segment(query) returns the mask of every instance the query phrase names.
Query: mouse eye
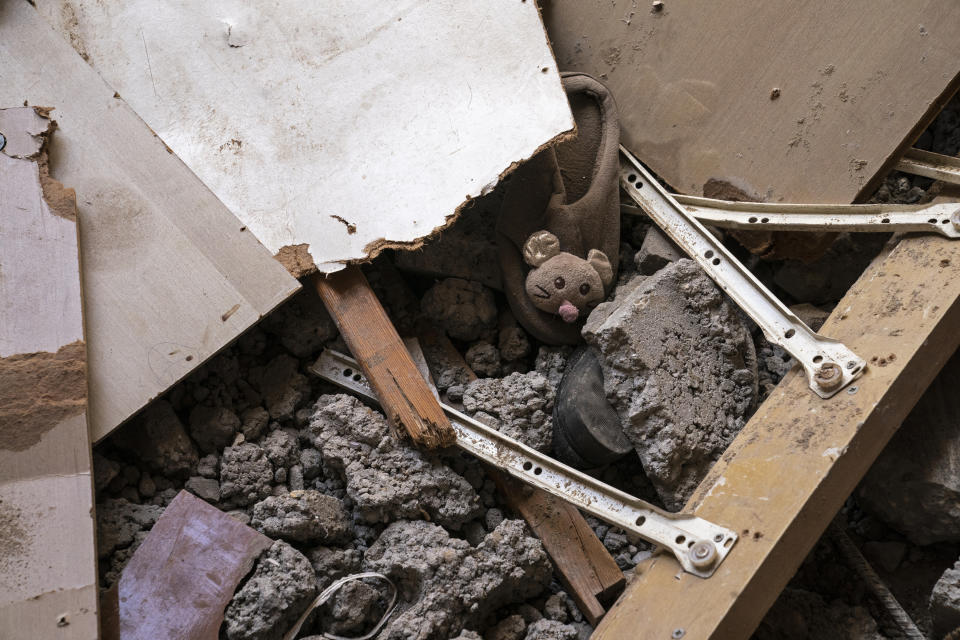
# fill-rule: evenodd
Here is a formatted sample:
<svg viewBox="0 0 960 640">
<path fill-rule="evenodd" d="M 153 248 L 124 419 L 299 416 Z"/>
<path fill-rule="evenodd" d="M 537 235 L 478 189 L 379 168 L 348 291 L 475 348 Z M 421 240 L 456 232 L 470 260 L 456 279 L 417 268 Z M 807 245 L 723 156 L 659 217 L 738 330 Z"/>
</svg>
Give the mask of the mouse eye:
<svg viewBox="0 0 960 640">
<path fill-rule="evenodd" d="M 563 289 L 565 286 L 565 281 L 563 277 L 557 277 L 554 281 L 555 288 L 558 289 Z"/>
<path fill-rule="evenodd" d="M 585 283 L 580 286 L 579 290 L 581 294 L 582 295 L 586 296 L 590 292 L 591 288 L 589 284 Z"/>
</svg>

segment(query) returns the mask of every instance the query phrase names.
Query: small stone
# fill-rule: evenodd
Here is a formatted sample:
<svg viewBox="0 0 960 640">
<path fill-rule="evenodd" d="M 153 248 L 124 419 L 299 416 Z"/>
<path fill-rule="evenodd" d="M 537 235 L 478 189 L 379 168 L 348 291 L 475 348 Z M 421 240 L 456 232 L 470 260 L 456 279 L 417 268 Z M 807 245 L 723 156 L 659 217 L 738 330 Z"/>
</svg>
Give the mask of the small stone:
<svg viewBox="0 0 960 640">
<path fill-rule="evenodd" d="M 485 342 L 477 342 L 468 349 L 465 355 L 465 359 L 469 367 L 480 377 L 495 377 L 501 374 L 500 354 L 496 347 L 489 343 Z"/>
<path fill-rule="evenodd" d="M 578 634 L 575 627 L 554 620 L 542 619 L 533 623 L 527 628 L 527 632 L 524 640 L 577 640 Z"/>
<path fill-rule="evenodd" d="M 515 325 L 500 328 L 498 339 L 498 345 L 501 358 L 506 362 L 510 362 L 522 359 L 527 357 L 531 350 L 531 346 L 529 338 L 526 333 L 521 327 Z"/>
<path fill-rule="evenodd" d="M 153 505 L 134 504 L 124 498 L 118 499 L 108 499 L 97 505 L 97 539 L 98 555 L 101 559 L 107 557 L 117 549 L 128 547 L 133 541 L 136 533 L 150 529 L 163 512 L 163 508 Z"/>
<path fill-rule="evenodd" d="M 197 475 L 207 478 L 218 478 L 218 472 L 219 458 L 214 454 L 210 454 L 200 459 L 196 469 Z"/>
<path fill-rule="evenodd" d="M 187 481 L 184 488 L 204 500 L 211 503 L 215 503 L 219 502 L 220 496 L 220 485 L 217 480 L 198 476 L 194 476 Z"/>
<path fill-rule="evenodd" d="M 618 553 L 626 547 L 628 543 L 626 535 L 621 532 L 612 529 L 603 537 L 603 543 L 606 549 L 612 554 Z"/>
<path fill-rule="evenodd" d="M 270 361 L 264 369 L 261 389 L 267 409 L 272 419 L 282 421 L 292 420 L 295 411 L 306 399 L 309 393 L 309 383 L 305 376 L 298 372 L 299 363 L 289 355 L 280 355 Z"/>
<path fill-rule="evenodd" d="M 382 594 L 373 585 L 357 580 L 344 584 L 332 597 L 324 607 L 324 614 L 319 625 L 326 633 L 349 638 L 359 635 L 379 619 L 378 603 Z"/>
<path fill-rule="evenodd" d="M 271 415 L 262 407 L 258 406 L 248 409 L 242 413 L 242 418 L 241 431 L 247 440 L 258 440 L 267 427 Z"/>
<path fill-rule="evenodd" d="M 514 373 L 500 379 L 496 378 L 478 379 L 466 386 L 463 398 L 464 411 L 472 417 L 485 422 L 502 433 L 542 452 L 549 452 L 552 445 L 553 432 L 551 416 L 553 408 L 554 388 L 541 373 L 535 371 L 524 374 Z M 488 415 L 492 420 L 484 420 Z"/>
<path fill-rule="evenodd" d="M 443 328 L 450 337 L 461 340 L 470 341 L 476 340 L 495 329 L 497 322 L 497 309 L 492 291 L 478 283 L 456 278 L 447 278 L 435 285 L 425 293 L 421 301 L 421 308 L 424 314 L 438 326 Z"/>
<path fill-rule="evenodd" d="M 252 526 L 272 538 L 280 538 L 295 542 L 333 544 L 344 541 L 348 538 L 351 527 L 351 521 L 340 500 L 313 490 L 303 490 L 284 495 L 268 497 L 253 506 L 252 513 Z"/>
<path fill-rule="evenodd" d="M 323 590 L 336 580 L 351 574 L 361 572 L 361 553 L 354 549 L 340 549 L 323 546 L 319 546 L 309 550 L 307 555 L 316 575 L 317 586 L 318 590 Z"/>
<path fill-rule="evenodd" d="M 288 474 L 289 476 L 289 484 L 291 491 L 303 490 L 305 486 L 302 466 L 298 464 L 291 467 Z"/>
<path fill-rule="evenodd" d="M 300 462 L 300 451 L 297 445 L 297 432 L 291 429 L 276 429 L 268 434 L 260 444 L 275 469 L 290 467 Z"/>
<path fill-rule="evenodd" d="M 243 443 L 238 445 L 225 448 L 221 459 L 220 478 L 221 499 L 225 507 L 245 506 L 256 502 L 270 495 L 273 476 L 273 467 L 261 447 L 251 443 Z"/>
<path fill-rule="evenodd" d="M 312 480 L 320 475 L 321 471 L 321 466 L 322 456 L 318 450 L 311 448 L 306 448 L 301 450 L 300 455 L 300 463 L 303 469 L 303 474 L 306 481 Z"/>
<path fill-rule="evenodd" d="M 103 456 L 96 451 L 92 454 L 95 491 L 98 493 L 108 486 L 114 478 L 118 476 L 120 471 L 120 464 Z"/>
<path fill-rule="evenodd" d="M 664 234 L 657 227 L 651 227 L 647 232 L 640 249 L 636 254 L 634 260 L 640 275 L 652 275 L 669 264 L 685 257 L 684 253 Z"/>
<path fill-rule="evenodd" d="M 146 498 L 150 498 L 154 496 L 157 490 L 156 485 L 152 478 L 148 473 L 141 474 L 137 490 L 140 495 Z"/>
<path fill-rule="evenodd" d="M 161 398 L 148 406 L 138 418 L 134 419 L 132 423 L 120 429 L 113 437 L 115 446 L 129 450 L 151 470 L 163 475 L 179 478 L 188 477 L 197 464 L 198 458 L 197 450 L 169 402 Z"/>
<path fill-rule="evenodd" d="M 298 551 L 283 541 L 276 541 L 259 559 L 251 576 L 236 593 L 226 609 L 224 619 L 224 630 L 228 640 L 280 640 L 306 608 L 316 593 L 315 575 L 309 561 Z"/>
<path fill-rule="evenodd" d="M 555 388 L 559 383 L 563 375 L 566 368 L 567 361 L 573 350 L 571 346 L 560 346 L 556 347 L 546 346 L 542 346 L 538 351 L 535 363 L 535 370 L 545 376 L 550 384 Z"/>
<path fill-rule="evenodd" d="M 491 531 L 497 527 L 505 518 L 503 511 L 496 508 L 490 508 L 485 515 L 485 523 L 487 531 Z"/>
<path fill-rule="evenodd" d="M 515 614 L 507 617 L 502 620 L 486 633 L 484 640 L 523 640 L 527 625 L 526 621 L 519 615 Z"/>
<path fill-rule="evenodd" d="M 216 453 L 231 443 L 241 424 L 239 418 L 231 411 L 225 407 L 210 407 L 202 405 L 196 405 L 190 414 L 190 432 L 193 439 L 202 453 Z"/>
<path fill-rule="evenodd" d="M 486 531 L 480 523 L 476 521 L 471 521 L 464 526 L 464 537 L 471 545 L 476 546 L 483 542 L 486 535 Z"/>
<path fill-rule="evenodd" d="M 569 618 L 566 605 L 562 597 L 556 593 L 547 598 L 544 607 L 544 614 L 545 618 L 563 623 L 568 622 Z"/>
</svg>

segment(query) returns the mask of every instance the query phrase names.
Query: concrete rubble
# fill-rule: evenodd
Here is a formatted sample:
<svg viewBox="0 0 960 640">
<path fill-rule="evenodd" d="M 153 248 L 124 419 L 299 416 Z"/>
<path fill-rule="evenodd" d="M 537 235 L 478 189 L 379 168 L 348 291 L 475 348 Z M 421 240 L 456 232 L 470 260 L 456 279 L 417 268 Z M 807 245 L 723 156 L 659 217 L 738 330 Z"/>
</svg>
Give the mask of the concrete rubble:
<svg viewBox="0 0 960 640">
<path fill-rule="evenodd" d="M 595 308 L 582 331 L 585 339 L 600 354 L 606 392 L 640 458 L 644 470 L 668 508 L 678 510 L 745 423 L 757 397 L 757 368 L 755 347 L 747 330 L 720 291 L 692 261 L 684 259 L 665 267 L 625 295 Z"/>
<path fill-rule="evenodd" d="M 581 640 L 594 631 L 558 581 L 541 542 L 505 503 L 481 464 L 455 450 L 424 452 L 393 431 L 383 413 L 309 375 L 309 367 L 325 347 L 348 350 L 315 293 L 307 290 L 287 302 L 94 449 L 101 587 L 109 589 L 172 497 L 184 488 L 274 540 L 228 605 L 221 638 L 259 640 L 280 639 L 315 595 L 341 577 L 364 571 L 384 572 L 399 589 L 398 608 L 378 639 Z M 606 393 L 637 453 L 590 474 L 670 510 L 677 510 L 794 362 L 779 346 L 771 345 L 708 277 L 645 218 L 624 216 L 619 281 L 613 295 L 592 311 L 581 334 L 601 359 Z M 456 238 L 459 222 L 416 254 L 383 255 L 397 265 L 418 299 L 403 308 L 402 326 L 413 327 L 425 318 L 449 338 L 478 378 L 424 346 L 439 390 L 479 421 L 545 453 L 552 454 L 554 395 L 573 349 L 540 343 L 517 323 L 498 288 L 492 224 L 476 217 L 465 237 L 479 248 L 464 260 L 487 260 L 483 268 L 453 269 L 464 240 Z M 934 388 L 939 409 L 915 411 L 845 507 L 852 538 L 922 627 L 942 635 L 960 625 L 960 546 L 960 487 L 957 482 L 955 374 L 948 367 Z M 757 630 L 756 638 L 896 638 L 896 629 L 829 544 L 820 543 Z M 749 266 L 816 330 L 861 268 L 878 252 L 885 238 L 848 234 L 812 264 L 754 259 Z M 299 637 L 318 638 L 324 633 L 363 635 L 384 611 L 388 591 L 376 581 L 351 583 L 311 616 Z M 628 573 L 651 556 L 651 546 L 591 517 L 586 521 L 620 569 Z M 925 196 L 926 182 L 892 177 L 880 188 L 875 199 L 896 202 Z M 494 206 L 481 199 L 473 208 L 478 211 Z"/>
</svg>

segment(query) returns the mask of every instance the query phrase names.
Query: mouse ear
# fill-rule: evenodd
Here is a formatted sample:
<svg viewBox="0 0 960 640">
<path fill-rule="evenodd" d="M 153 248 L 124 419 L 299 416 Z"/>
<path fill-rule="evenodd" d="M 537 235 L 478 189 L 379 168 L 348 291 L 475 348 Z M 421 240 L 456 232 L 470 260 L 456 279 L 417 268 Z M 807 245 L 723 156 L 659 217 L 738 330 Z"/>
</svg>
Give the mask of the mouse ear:
<svg viewBox="0 0 960 640">
<path fill-rule="evenodd" d="M 553 234 L 545 230 L 534 232 L 524 244 L 523 251 L 524 260 L 531 266 L 535 268 L 540 266 L 546 261 L 560 253 L 560 244 L 558 238 Z"/>
<path fill-rule="evenodd" d="M 607 255 L 598 249 L 591 249 L 588 254 L 587 260 L 597 272 L 606 291 L 613 282 L 613 271 Z"/>
</svg>

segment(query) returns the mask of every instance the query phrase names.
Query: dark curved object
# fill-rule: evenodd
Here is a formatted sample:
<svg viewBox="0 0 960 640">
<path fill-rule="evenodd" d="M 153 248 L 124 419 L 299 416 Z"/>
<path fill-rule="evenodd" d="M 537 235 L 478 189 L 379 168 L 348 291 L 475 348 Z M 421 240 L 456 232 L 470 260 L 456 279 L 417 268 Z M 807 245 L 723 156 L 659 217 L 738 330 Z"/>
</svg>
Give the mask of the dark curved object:
<svg viewBox="0 0 960 640">
<path fill-rule="evenodd" d="M 633 446 L 624 433 L 618 416 L 606 398 L 603 386 L 603 373 L 598 359 L 593 350 L 583 345 L 572 354 L 557 389 L 553 413 L 553 453 L 556 458 L 573 467 L 583 469 L 594 468 L 606 465 L 619 459 L 633 450 Z"/>
</svg>

